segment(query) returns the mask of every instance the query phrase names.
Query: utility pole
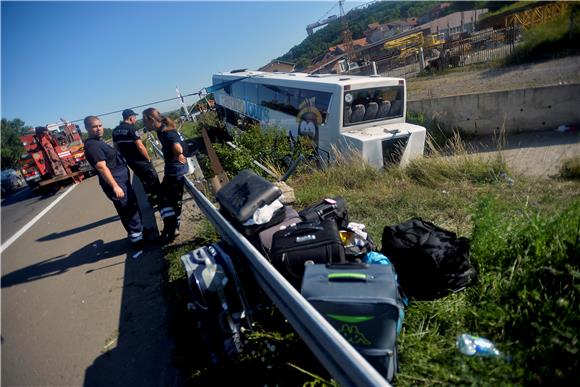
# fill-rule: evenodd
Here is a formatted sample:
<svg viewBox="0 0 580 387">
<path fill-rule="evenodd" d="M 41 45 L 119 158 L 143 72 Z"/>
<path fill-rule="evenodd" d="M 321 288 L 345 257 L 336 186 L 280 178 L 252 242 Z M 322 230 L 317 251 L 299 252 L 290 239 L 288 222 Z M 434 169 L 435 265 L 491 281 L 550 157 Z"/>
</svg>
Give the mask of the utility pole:
<svg viewBox="0 0 580 387">
<path fill-rule="evenodd" d="M 180 100 L 181 108 L 184 110 L 186 118 L 188 121 L 192 121 L 191 120 L 190 114 L 184 101 L 184 99 L 176 85 L 176 91 L 177 95 Z"/>
<path fill-rule="evenodd" d="M 339 0 L 340 15 L 342 27 L 342 32 L 343 42 L 347 59 L 348 64 L 356 60 L 352 38 L 352 35 L 348 25 L 348 21 L 347 21 L 343 6 L 344 0 Z"/>
</svg>

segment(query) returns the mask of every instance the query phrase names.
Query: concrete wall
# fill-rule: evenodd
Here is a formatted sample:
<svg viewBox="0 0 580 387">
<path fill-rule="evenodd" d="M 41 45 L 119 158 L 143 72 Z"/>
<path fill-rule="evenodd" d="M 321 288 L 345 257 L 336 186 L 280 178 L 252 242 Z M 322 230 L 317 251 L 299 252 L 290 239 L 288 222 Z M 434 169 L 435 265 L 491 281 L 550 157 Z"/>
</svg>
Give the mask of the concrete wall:
<svg viewBox="0 0 580 387">
<path fill-rule="evenodd" d="M 461 128 L 465 133 L 476 134 L 491 134 L 505 126 L 506 132 L 516 132 L 555 129 L 561 124 L 572 125 L 580 125 L 580 84 L 562 85 L 476 94 L 472 94 L 438 98 L 418 101 L 408 101 L 407 110 L 414 113 L 424 113 L 428 119 L 436 119 L 444 128 Z"/>
</svg>

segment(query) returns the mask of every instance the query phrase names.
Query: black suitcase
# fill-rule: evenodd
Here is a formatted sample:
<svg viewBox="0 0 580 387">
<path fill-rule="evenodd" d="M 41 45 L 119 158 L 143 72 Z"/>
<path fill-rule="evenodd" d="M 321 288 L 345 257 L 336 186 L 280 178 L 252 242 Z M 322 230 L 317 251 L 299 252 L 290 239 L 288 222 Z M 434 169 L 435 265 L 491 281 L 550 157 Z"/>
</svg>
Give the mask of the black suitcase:
<svg viewBox="0 0 580 387">
<path fill-rule="evenodd" d="M 305 208 L 298 213 L 304 220 L 313 222 L 320 221 L 330 218 L 334 218 L 340 230 L 341 229 L 346 229 L 349 222 L 348 215 L 348 211 L 346 205 L 346 201 L 340 197 L 336 197 L 334 198 L 326 198 L 320 202 Z"/>
<path fill-rule="evenodd" d="M 243 170 L 217 192 L 216 197 L 221 209 L 227 214 L 228 218 L 233 219 L 242 224 L 252 217 L 255 211 L 262 206 L 270 204 L 281 196 L 281 190 L 273 184 L 250 170 Z"/>
<path fill-rule="evenodd" d="M 327 219 L 320 223 L 303 222 L 274 233 L 272 241 L 272 248 L 270 256 L 273 265 L 294 287 L 299 288 L 304 271 L 304 266 L 305 262 L 310 261 L 317 263 L 344 263 L 345 259 L 344 248 L 339 236 L 336 222 L 332 219 Z"/>
<path fill-rule="evenodd" d="M 358 263 L 338 265 L 326 265 L 320 264 L 306 265 L 301 289 L 301 293 L 334 327 L 350 343 L 390 382 L 398 368 L 396 344 L 397 335 L 400 330 L 404 314 L 402 301 L 399 294 L 393 265 L 369 265 Z"/>
</svg>

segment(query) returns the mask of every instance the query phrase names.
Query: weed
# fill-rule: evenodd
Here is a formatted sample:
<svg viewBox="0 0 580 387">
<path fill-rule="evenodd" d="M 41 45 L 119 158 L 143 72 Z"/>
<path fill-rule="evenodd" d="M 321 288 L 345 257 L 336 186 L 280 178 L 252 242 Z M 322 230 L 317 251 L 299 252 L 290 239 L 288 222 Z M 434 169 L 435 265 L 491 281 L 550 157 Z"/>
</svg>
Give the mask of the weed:
<svg viewBox="0 0 580 387">
<path fill-rule="evenodd" d="M 560 168 L 560 177 L 564 179 L 575 180 L 580 180 L 580 156 L 574 156 L 576 157 L 571 157 L 564 160 L 563 161 Z"/>
<path fill-rule="evenodd" d="M 299 154 L 308 158 L 313 154 L 313 150 L 306 138 L 300 137 L 293 143 L 283 130 L 273 127 L 262 129 L 256 125 L 248 127 L 246 131 L 234 135 L 233 142 L 237 149 L 233 149 L 229 145 L 223 144 L 214 144 L 215 149 L 225 170 L 232 176 L 244 169 L 251 168 L 256 169 L 256 172 L 266 174 L 255 167 L 254 160 L 269 167 L 269 169 L 278 172 L 280 176 L 286 171 L 292 159 L 296 158 Z"/>
</svg>

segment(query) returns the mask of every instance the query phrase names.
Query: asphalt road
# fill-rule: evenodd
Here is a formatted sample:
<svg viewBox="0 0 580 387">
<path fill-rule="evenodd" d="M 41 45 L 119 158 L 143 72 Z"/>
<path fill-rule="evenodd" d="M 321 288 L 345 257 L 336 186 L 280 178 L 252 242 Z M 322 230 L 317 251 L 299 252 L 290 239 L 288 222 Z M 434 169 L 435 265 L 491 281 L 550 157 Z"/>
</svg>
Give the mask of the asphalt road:
<svg viewBox="0 0 580 387">
<path fill-rule="evenodd" d="M 22 189 L 9 195 L 3 196 L 1 204 L 1 240 L 3 244 L 12 236 L 46 207 L 48 206 L 62 194 L 66 191 L 62 190 L 54 194 L 41 197 L 33 194 L 27 187 Z"/>
<path fill-rule="evenodd" d="M 93 177 L 79 184 L 2 253 L 1 261 L 2 355 L 1 374 L 3 386 L 29 385 L 142 386 L 171 386 L 180 384 L 178 374 L 171 364 L 172 344 L 168 334 L 166 302 L 163 296 L 164 279 L 162 254 L 158 247 L 150 247 L 141 259 L 134 260 L 128 256 L 129 247 L 124 230 L 112 205 L 101 192 L 97 179 Z M 3 241 L 60 195 L 62 191 L 53 197 L 38 199 L 21 194 L 19 202 L 2 202 Z M 147 217 L 150 224 L 152 216 L 149 208 Z"/>
</svg>

